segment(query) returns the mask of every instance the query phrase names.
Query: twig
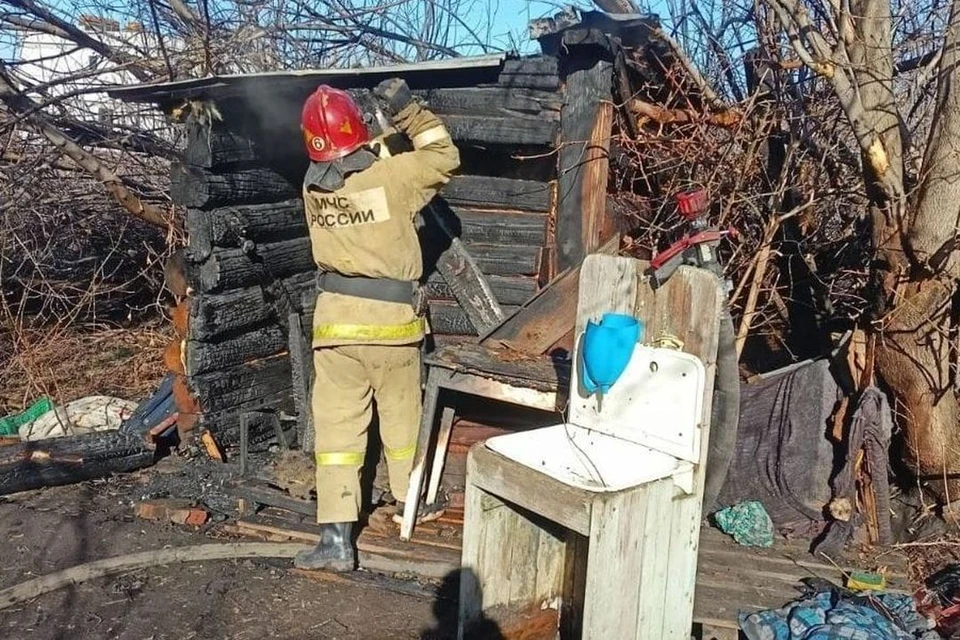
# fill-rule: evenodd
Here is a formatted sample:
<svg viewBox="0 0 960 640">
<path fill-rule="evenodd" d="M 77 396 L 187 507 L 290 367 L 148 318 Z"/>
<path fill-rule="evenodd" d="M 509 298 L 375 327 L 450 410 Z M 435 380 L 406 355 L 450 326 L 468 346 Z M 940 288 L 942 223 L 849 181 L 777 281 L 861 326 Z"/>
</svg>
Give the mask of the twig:
<svg viewBox="0 0 960 640">
<path fill-rule="evenodd" d="M 739 358 L 754 318 L 759 292 L 765 276 L 771 252 L 771 242 L 780 224 L 781 217 L 777 216 L 771 216 L 764 234 L 764 240 L 755 260 L 754 274 L 743 312 L 736 340 L 736 350 Z"/>
</svg>

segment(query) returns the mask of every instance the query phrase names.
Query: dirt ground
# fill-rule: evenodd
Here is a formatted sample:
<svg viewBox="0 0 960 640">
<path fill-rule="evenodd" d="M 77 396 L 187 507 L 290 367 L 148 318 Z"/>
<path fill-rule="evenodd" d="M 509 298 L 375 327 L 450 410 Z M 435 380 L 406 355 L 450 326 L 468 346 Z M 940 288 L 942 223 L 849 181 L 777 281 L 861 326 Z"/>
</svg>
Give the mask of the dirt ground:
<svg viewBox="0 0 960 640">
<path fill-rule="evenodd" d="M 451 625 L 450 600 L 435 597 L 434 590 L 413 585 L 409 593 L 386 589 L 365 582 L 332 584 L 292 573 L 290 560 L 242 560 L 158 567 L 100 579 L 50 593 L 0 612 L 0 638 L 20 640 L 24 638 L 84 640 L 98 638 L 141 640 L 246 639 L 338 639 L 439 638 L 456 637 Z M 189 527 L 139 520 L 133 516 L 133 508 L 161 466 L 110 480 L 0 497 L 0 533 L 4 550 L 0 554 L 0 590 L 30 578 L 101 558 L 171 546 L 214 542 L 209 536 Z"/>
</svg>

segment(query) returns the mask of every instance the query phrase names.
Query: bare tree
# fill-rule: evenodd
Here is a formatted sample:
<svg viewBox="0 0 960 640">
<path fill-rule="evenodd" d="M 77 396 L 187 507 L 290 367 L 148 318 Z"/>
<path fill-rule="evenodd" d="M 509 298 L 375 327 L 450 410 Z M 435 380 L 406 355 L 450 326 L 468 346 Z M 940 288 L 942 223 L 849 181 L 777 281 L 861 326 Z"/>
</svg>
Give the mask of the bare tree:
<svg viewBox="0 0 960 640">
<path fill-rule="evenodd" d="M 793 53 L 814 75 L 809 81 L 829 87 L 839 103 L 860 156 L 862 186 L 868 199 L 874 260 L 871 266 L 875 285 L 869 319 L 876 337 L 876 371 L 894 394 L 898 416 L 906 437 L 908 462 L 926 480 L 949 480 L 960 470 L 960 405 L 957 398 L 956 283 L 960 274 L 956 238 L 960 201 L 960 38 L 960 1 L 947 7 L 882 0 L 847 0 L 805 3 L 798 0 L 767 0 L 766 5 Z"/>
</svg>

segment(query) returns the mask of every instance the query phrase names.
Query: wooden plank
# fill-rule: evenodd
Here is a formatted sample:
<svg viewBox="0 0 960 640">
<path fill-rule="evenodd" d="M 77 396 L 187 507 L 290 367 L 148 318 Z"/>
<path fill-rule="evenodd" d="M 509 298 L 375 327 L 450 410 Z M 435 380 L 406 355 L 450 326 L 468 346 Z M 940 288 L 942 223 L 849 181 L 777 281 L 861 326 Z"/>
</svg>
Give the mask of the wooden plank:
<svg viewBox="0 0 960 640">
<path fill-rule="evenodd" d="M 498 80 L 498 84 L 503 87 L 514 88 L 527 88 L 551 91 L 559 90 L 560 84 L 559 76 L 534 74 L 502 74 Z"/>
<path fill-rule="evenodd" d="M 599 104 L 589 139 L 584 160 L 584 173 L 581 184 L 582 218 L 582 244 L 585 254 L 590 253 L 613 233 L 614 228 L 607 214 L 606 202 L 609 176 L 609 152 L 611 141 L 614 106 L 611 102 L 605 100 Z"/>
<path fill-rule="evenodd" d="M 533 602 L 548 603 L 562 595 L 563 580 L 566 557 L 566 545 L 563 536 L 565 532 L 546 526 L 541 526 L 538 531 L 538 544 L 536 552 L 536 577 L 534 583 Z"/>
<path fill-rule="evenodd" d="M 543 214 L 521 213 L 490 210 L 481 210 L 458 207 L 453 210 L 460 227 L 460 236 L 466 244 L 492 244 L 536 246 L 544 246 L 547 239 L 546 235 L 548 220 L 548 216 Z"/>
<path fill-rule="evenodd" d="M 540 354 L 544 353 L 574 327 L 577 310 L 577 302 L 579 293 L 580 267 L 578 266 L 560 275 L 544 288 L 518 311 L 512 315 L 491 333 L 481 338 L 481 344 L 492 346 L 501 345 L 530 354 Z M 610 240 L 600 247 L 598 252 L 607 255 L 614 255 L 619 247 L 619 236 Z"/>
<path fill-rule="evenodd" d="M 492 244 L 468 244 L 467 249 L 481 270 L 485 274 L 508 276 L 533 276 L 538 273 L 541 247 L 537 246 L 508 246 Z"/>
<path fill-rule="evenodd" d="M 667 479 L 611 495 L 596 496 L 593 501 L 586 588 L 586 598 L 583 615 L 583 633 L 585 637 L 649 638 L 659 636 L 658 630 L 648 626 L 639 627 L 642 601 L 652 598 L 662 604 L 665 574 L 656 573 L 655 552 L 662 553 L 669 540 L 659 522 L 648 531 L 654 535 L 648 539 L 647 520 L 656 518 L 661 510 L 670 509 L 657 503 L 670 503 L 673 491 L 673 480 Z M 606 312 L 634 313 L 640 272 L 634 259 L 597 255 L 590 255 L 582 263 L 575 320 L 575 335 L 580 335 L 588 321 L 597 321 Z M 634 589 L 624 592 L 622 585 L 633 583 Z M 617 593 L 615 597 L 611 590 L 616 583 Z"/>
<path fill-rule="evenodd" d="M 447 388 L 492 400 L 509 403 L 523 407 L 537 409 L 548 412 L 555 412 L 559 419 L 565 406 L 565 393 L 546 392 L 530 388 L 526 386 L 519 386 L 471 374 L 463 375 L 455 375 L 443 385 Z"/>
<path fill-rule="evenodd" d="M 229 335 L 248 330 L 267 323 L 277 323 L 286 326 L 286 317 L 280 314 L 287 310 L 291 301 L 306 312 L 304 316 L 312 316 L 313 306 L 309 303 L 315 296 L 315 277 L 307 272 L 264 286 L 258 285 L 243 289 L 235 289 L 219 293 L 197 293 L 191 301 L 189 336 L 192 340 L 215 341 Z"/>
<path fill-rule="evenodd" d="M 664 586 L 671 578 L 668 563 L 669 538 L 662 525 L 669 520 L 673 493 L 672 481 L 661 481 L 646 488 L 648 503 L 643 535 L 643 555 L 641 562 L 643 569 L 639 586 L 638 627 L 641 631 L 637 635 L 638 640 L 647 636 L 643 630 L 649 630 L 656 635 L 663 626 L 664 611 L 673 604 L 664 600 L 665 591 Z"/>
<path fill-rule="evenodd" d="M 607 153 L 610 135 L 609 128 L 613 116 L 602 103 L 611 101 L 612 63 L 600 60 L 588 67 L 574 71 L 567 77 L 566 102 L 561 114 L 561 139 L 563 143 L 558 156 L 558 196 L 556 238 L 558 267 L 561 271 L 575 266 L 599 244 L 599 224 L 605 213 L 606 178 L 608 167 Z"/>
<path fill-rule="evenodd" d="M 556 76 L 559 72 L 559 60 L 556 56 L 537 55 L 523 58 L 510 59 L 505 61 L 501 70 L 501 75 L 512 75 L 516 74 L 527 75 L 548 75 Z"/>
<path fill-rule="evenodd" d="M 483 538 L 481 544 L 482 553 L 480 565 L 483 571 L 479 573 L 483 595 L 484 609 L 488 617 L 490 609 L 499 606 L 504 607 L 511 604 L 511 581 L 508 577 L 514 568 L 513 547 L 512 540 L 513 536 L 524 537 L 522 529 L 515 525 L 516 514 L 508 505 L 492 496 L 487 496 L 482 505 L 484 515 Z"/>
<path fill-rule="evenodd" d="M 636 314 L 644 320 L 646 336 L 658 336 L 665 333 L 678 337 L 684 344 L 683 350 L 700 358 L 706 368 L 705 398 L 711 398 L 715 373 L 719 317 L 722 295 L 715 277 L 706 272 L 689 267 L 680 267 L 671 279 L 655 292 L 646 284 L 638 289 Z M 695 468 L 693 494 L 678 495 L 674 500 L 669 528 L 670 534 L 669 566 L 674 579 L 668 583 L 666 601 L 674 605 L 665 610 L 663 636 L 664 640 L 686 640 L 681 629 L 688 633 L 692 623 L 692 604 L 695 590 L 705 464 L 709 441 L 710 401 L 704 403 L 705 410 L 701 423 L 701 462 Z M 649 264 L 641 262 L 640 269 L 645 270 Z"/>
<path fill-rule="evenodd" d="M 216 173 L 206 169 L 176 163 L 171 166 L 170 178 L 171 182 L 170 193 L 173 201 L 182 206 L 200 209 L 207 209 L 237 204 L 252 204 L 286 200 L 296 197 L 299 193 L 299 189 L 289 182 L 286 178 L 272 170 L 265 168 L 236 169 L 228 172 Z"/>
<path fill-rule="evenodd" d="M 211 126 L 204 125 L 191 118 L 186 125 L 187 143 L 183 155 L 183 161 L 189 165 L 205 168 L 210 168 L 254 161 L 261 159 L 258 148 L 254 141 L 218 123 Z"/>
<path fill-rule="evenodd" d="M 558 73 L 557 58 L 550 56 L 541 56 L 534 58 L 529 58 L 505 61 L 504 66 L 498 79 L 498 84 L 504 87 L 522 87 L 549 90 L 555 90 L 559 88 L 560 81 Z"/>
<path fill-rule="evenodd" d="M 418 574 L 429 580 L 442 580 L 458 570 L 458 551 L 437 549 L 428 550 L 421 547 L 416 555 L 411 555 L 409 548 L 399 548 L 389 540 L 370 532 L 369 528 L 365 528 L 360 533 L 356 542 L 359 568 L 369 571 L 405 575 Z M 319 527 L 310 523 L 283 523 L 279 527 L 276 520 L 258 516 L 254 519 L 242 520 L 237 523 L 238 533 L 270 540 L 296 539 L 313 545 L 319 541 Z M 303 513 L 311 518 L 316 514 Z"/>
<path fill-rule="evenodd" d="M 551 205 L 551 184 L 535 181 L 483 176 L 453 176 L 450 181 L 440 192 L 441 197 L 452 206 L 518 211 L 549 212 Z"/>
<path fill-rule="evenodd" d="M 474 344 L 477 340 L 477 336 L 447 334 L 432 334 L 430 337 L 436 350 L 450 346 L 457 346 L 461 344 Z"/>
<path fill-rule="evenodd" d="M 244 333 L 215 342 L 188 341 L 186 352 L 186 370 L 188 377 L 212 371 L 224 369 L 281 353 L 287 349 L 286 333 L 277 325 L 266 325 L 253 331 Z"/>
<path fill-rule="evenodd" d="M 599 322 L 605 312 L 635 314 L 638 288 L 637 280 L 641 275 L 638 271 L 638 262 L 632 258 L 591 255 L 584 260 L 582 267 L 581 284 L 587 286 L 579 288 L 578 305 L 575 327 L 575 335 L 581 335 L 589 321 Z M 646 330 L 645 336 L 655 335 Z M 646 316 L 638 315 L 644 320 Z"/>
<path fill-rule="evenodd" d="M 735 544 L 731 538 L 718 530 L 706 527 L 701 529 L 699 546 L 701 562 L 711 566 L 748 566 L 772 572 L 776 571 L 793 576 L 794 580 L 812 575 L 837 576 L 856 570 L 876 570 L 882 567 L 887 571 L 888 584 L 892 589 L 909 588 L 907 577 L 908 558 L 899 551 L 888 550 L 874 560 L 867 562 L 855 553 L 827 559 L 813 556 L 808 550 L 808 541 L 778 540 L 775 547 L 768 549 L 744 547 Z"/>
<path fill-rule="evenodd" d="M 291 497 L 284 492 L 251 480 L 238 479 L 224 483 L 224 488 L 229 495 L 248 500 L 253 503 L 278 507 L 296 513 L 312 517 L 316 517 L 316 505 L 315 501 L 302 500 Z"/>
<path fill-rule="evenodd" d="M 538 285 L 535 278 L 528 277 L 495 276 L 490 274 L 487 279 L 498 302 L 509 307 L 520 305 L 536 294 Z M 438 300 L 456 300 L 448 284 L 439 273 L 434 272 L 427 279 L 424 285 L 424 289 L 429 299 Z"/>
<path fill-rule="evenodd" d="M 559 131 L 559 125 L 553 120 L 525 116 L 517 117 L 503 117 L 484 115 L 446 115 L 441 117 L 454 141 L 459 144 L 496 144 L 516 146 L 539 146 L 550 147 L 554 145 Z"/>
<path fill-rule="evenodd" d="M 266 302 L 262 286 L 255 286 L 250 288 L 233 290 L 220 294 L 200 294 L 193 297 L 191 301 L 190 318 L 190 337 L 195 340 L 208 341 L 218 335 L 251 326 L 261 325 L 276 318 L 275 310 Z"/>
<path fill-rule="evenodd" d="M 561 483 L 546 475 L 535 470 L 521 466 L 482 446 L 478 446 L 472 450 L 468 459 L 467 478 L 485 491 L 498 496 L 521 507 L 532 510 L 557 523 L 585 535 L 589 535 L 592 494 Z"/>
<path fill-rule="evenodd" d="M 474 326 L 467 315 L 459 304 L 432 300 L 429 304 L 429 319 L 431 331 L 440 334 L 468 335 L 475 332 Z M 515 307 L 505 306 L 504 313 L 511 313 Z"/>
<path fill-rule="evenodd" d="M 482 87 L 444 88 L 431 89 L 414 93 L 425 99 L 429 108 L 438 115 L 449 114 L 488 114 L 492 115 L 515 112 L 558 117 L 562 99 L 556 92 L 517 88 L 513 89 L 495 86 Z"/>
<path fill-rule="evenodd" d="M 441 366 L 459 371 L 472 373 L 508 382 L 515 381 L 534 389 L 555 392 L 569 385 L 570 365 L 564 362 L 555 362 L 547 358 L 537 358 L 476 345 L 463 345 L 458 347 L 443 350 L 427 356 L 424 361 L 431 366 Z"/>
<path fill-rule="evenodd" d="M 479 262 L 457 237 L 452 234 L 443 222 L 432 203 L 428 203 L 427 210 L 447 238 L 446 245 L 436 260 L 435 268 L 440 273 L 468 320 L 474 332 L 485 331 L 502 321 L 504 313 L 493 293 Z"/>
<path fill-rule="evenodd" d="M 458 640 L 466 638 L 474 625 L 481 620 L 485 602 L 481 583 L 483 567 L 484 539 L 484 523 L 489 514 L 484 510 L 483 499 L 487 494 L 472 482 L 468 482 L 465 491 L 464 509 L 465 519 L 478 524 L 464 529 L 460 574 L 458 606 Z"/>
<path fill-rule="evenodd" d="M 646 520 L 650 517 L 648 510 L 655 496 L 645 487 L 600 497 L 594 501 L 591 524 L 586 589 L 587 595 L 583 614 L 584 638 L 616 638 L 624 640 L 653 637 L 637 635 L 641 593 L 640 588 L 647 579 L 644 565 Z"/>
<path fill-rule="evenodd" d="M 476 600 L 482 599 L 483 619 L 504 629 L 512 629 L 510 638 L 552 638 L 556 635 L 558 612 L 545 609 L 544 602 L 537 593 L 536 557 L 540 542 L 540 527 L 524 513 L 488 494 L 482 494 L 479 500 L 484 525 L 477 528 L 479 536 L 475 561 L 465 561 L 461 576 L 461 637 L 474 637 L 466 634 L 466 627 L 479 620 L 473 613 L 479 610 Z M 532 618 L 527 613 L 535 613 Z"/>
</svg>

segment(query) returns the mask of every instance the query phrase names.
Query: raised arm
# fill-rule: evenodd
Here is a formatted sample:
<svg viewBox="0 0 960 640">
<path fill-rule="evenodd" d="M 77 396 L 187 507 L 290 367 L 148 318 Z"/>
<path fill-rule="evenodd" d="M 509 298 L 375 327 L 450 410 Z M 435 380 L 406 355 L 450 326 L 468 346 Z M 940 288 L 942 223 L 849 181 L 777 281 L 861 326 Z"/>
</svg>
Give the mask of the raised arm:
<svg viewBox="0 0 960 640">
<path fill-rule="evenodd" d="M 381 83 L 374 91 L 382 109 L 397 128 L 411 140 L 414 150 L 393 157 L 388 160 L 397 166 L 398 180 L 402 180 L 418 193 L 415 198 L 417 211 L 430 201 L 449 180 L 452 174 L 460 165 L 459 152 L 442 122 L 439 118 L 414 100 L 405 82 L 401 79 L 395 78 Z"/>
</svg>

